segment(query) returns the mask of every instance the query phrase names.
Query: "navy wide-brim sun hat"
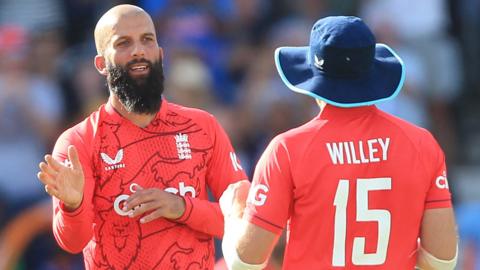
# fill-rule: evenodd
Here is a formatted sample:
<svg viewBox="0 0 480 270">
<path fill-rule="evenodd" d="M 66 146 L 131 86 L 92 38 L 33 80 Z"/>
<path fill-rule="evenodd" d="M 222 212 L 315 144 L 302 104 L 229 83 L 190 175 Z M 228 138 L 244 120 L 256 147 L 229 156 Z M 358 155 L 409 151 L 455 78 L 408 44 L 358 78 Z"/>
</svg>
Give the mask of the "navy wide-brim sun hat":
<svg viewBox="0 0 480 270">
<path fill-rule="evenodd" d="M 405 67 L 400 57 L 390 48 L 384 44 L 377 44 L 374 35 L 361 19 L 353 16 L 334 16 L 321 19 L 314 24 L 311 33 L 309 46 L 301 47 L 280 47 L 275 50 L 275 63 L 280 76 L 283 81 L 289 89 L 324 101 L 329 104 L 341 107 L 354 107 L 370 105 L 394 98 L 400 91 L 405 79 Z"/>
</svg>

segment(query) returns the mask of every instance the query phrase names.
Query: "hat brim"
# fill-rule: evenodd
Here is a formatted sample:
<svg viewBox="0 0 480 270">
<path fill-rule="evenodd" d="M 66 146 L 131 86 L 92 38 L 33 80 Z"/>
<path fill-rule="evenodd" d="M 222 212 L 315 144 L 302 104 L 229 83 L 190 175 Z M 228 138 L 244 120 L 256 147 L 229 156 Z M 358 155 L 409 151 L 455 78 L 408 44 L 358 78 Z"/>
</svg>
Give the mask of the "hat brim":
<svg viewBox="0 0 480 270">
<path fill-rule="evenodd" d="M 375 60 L 370 70 L 360 77 L 356 78 L 344 78 L 329 76 L 324 73 L 320 70 L 312 67 L 308 59 L 309 47 L 281 47 L 276 49 L 275 54 L 275 64 L 281 78 L 288 88 L 296 92 L 308 95 L 317 99 L 321 99 L 330 104 L 341 107 L 354 107 L 370 105 L 394 98 L 400 91 L 403 85 L 405 78 L 405 66 L 402 60 L 391 48 L 384 44 L 376 44 L 375 53 Z"/>
</svg>

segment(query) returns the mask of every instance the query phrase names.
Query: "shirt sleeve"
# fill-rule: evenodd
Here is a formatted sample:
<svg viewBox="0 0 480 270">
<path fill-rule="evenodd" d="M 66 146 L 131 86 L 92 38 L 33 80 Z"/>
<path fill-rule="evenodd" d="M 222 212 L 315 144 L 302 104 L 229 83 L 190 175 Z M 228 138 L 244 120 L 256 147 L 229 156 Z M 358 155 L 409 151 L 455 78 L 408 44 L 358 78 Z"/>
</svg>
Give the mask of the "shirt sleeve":
<svg viewBox="0 0 480 270">
<path fill-rule="evenodd" d="M 447 178 L 447 170 L 445 160 L 445 156 L 442 150 L 433 137 L 432 136 L 430 142 L 433 155 L 427 164 L 433 164 L 432 169 L 428 176 L 429 185 L 429 189 L 427 193 L 425 204 L 425 209 L 440 208 L 445 208 L 452 207 L 451 199 L 451 195 Z"/>
<path fill-rule="evenodd" d="M 213 202 L 199 198 L 185 197 L 186 208 L 184 214 L 176 221 L 182 222 L 194 229 L 221 238 L 223 234 L 224 221 L 218 201 L 224 190 L 232 183 L 242 180 L 248 179 L 237 157 L 229 139 L 226 133 L 213 116 L 210 116 L 211 129 L 213 144 L 212 157 L 208 165 L 206 177 L 206 182 L 216 202 Z"/>
<path fill-rule="evenodd" d="M 62 202 L 53 197 L 53 233 L 56 240 L 61 247 L 65 250 L 72 253 L 80 253 L 92 237 L 93 212 L 92 209 L 93 185 L 94 181 L 92 171 L 87 154 L 84 146 L 71 130 L 66 131 L 68 132 L 63 133 L 57 141 L 52 156 L 58 161 L 63 163 L 68 159 L 67 154 L 68 145 L 73 145 L 77 148 L 85 178 L 84 194 L 82 202 L 78 209 L 72 212 L 66 211 Z"/>
<path fill-rule="evenodd" d="M 280 234 L 290 216 L 293 194 L 293 182 L 290 167 L 290 159 L 286 145 L 276 138 L 269 145 L 261 157 L 256 167 L 251 187 L 248 195 L 247 206 L 244 217 L 250 222 L 276 234 Z"/>
</svg>

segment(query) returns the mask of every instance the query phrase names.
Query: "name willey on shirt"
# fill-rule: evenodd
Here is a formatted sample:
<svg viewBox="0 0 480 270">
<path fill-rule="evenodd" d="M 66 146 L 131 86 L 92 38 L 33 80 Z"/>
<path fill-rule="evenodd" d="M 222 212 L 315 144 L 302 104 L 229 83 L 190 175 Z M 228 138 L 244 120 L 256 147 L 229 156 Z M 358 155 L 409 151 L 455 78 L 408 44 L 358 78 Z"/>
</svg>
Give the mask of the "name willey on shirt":
<svg viewBox="0 0 480 270">
<path fill-rule="evenodd" d="M 345 164 L 361 164 L 374 163 L 382 161 L 386 161 L 388 158 L 388 149 L 390 142 L 390 138 L 376 138 L 364 141 L 360 140 L 358 141 L 354 141 L 336 142 L 326 143 L 326 146 L 330 155 L 333 164 L 337 165 L 338 164 L 342 165 Z"/>
</svg>

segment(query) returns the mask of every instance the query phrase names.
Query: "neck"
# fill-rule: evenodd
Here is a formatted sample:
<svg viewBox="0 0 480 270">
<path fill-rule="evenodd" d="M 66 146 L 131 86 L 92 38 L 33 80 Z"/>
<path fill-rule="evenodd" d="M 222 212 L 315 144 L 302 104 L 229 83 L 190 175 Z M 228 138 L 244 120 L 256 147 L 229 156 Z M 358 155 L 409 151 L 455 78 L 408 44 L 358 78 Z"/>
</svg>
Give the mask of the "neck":
<svg viewBox="0 0 480 270">
<path fill-rule="evenodd" d="M 114 109 L 121 115 L 133 123 L 137 126 L 144 128 L 149 125 L 151 121 L 155 118 L 156 114 L 141 114 L 127 111 L 124 106 L 115 94 L 111 93 L 110 94 L 110 101 Z"/>
</svg>

